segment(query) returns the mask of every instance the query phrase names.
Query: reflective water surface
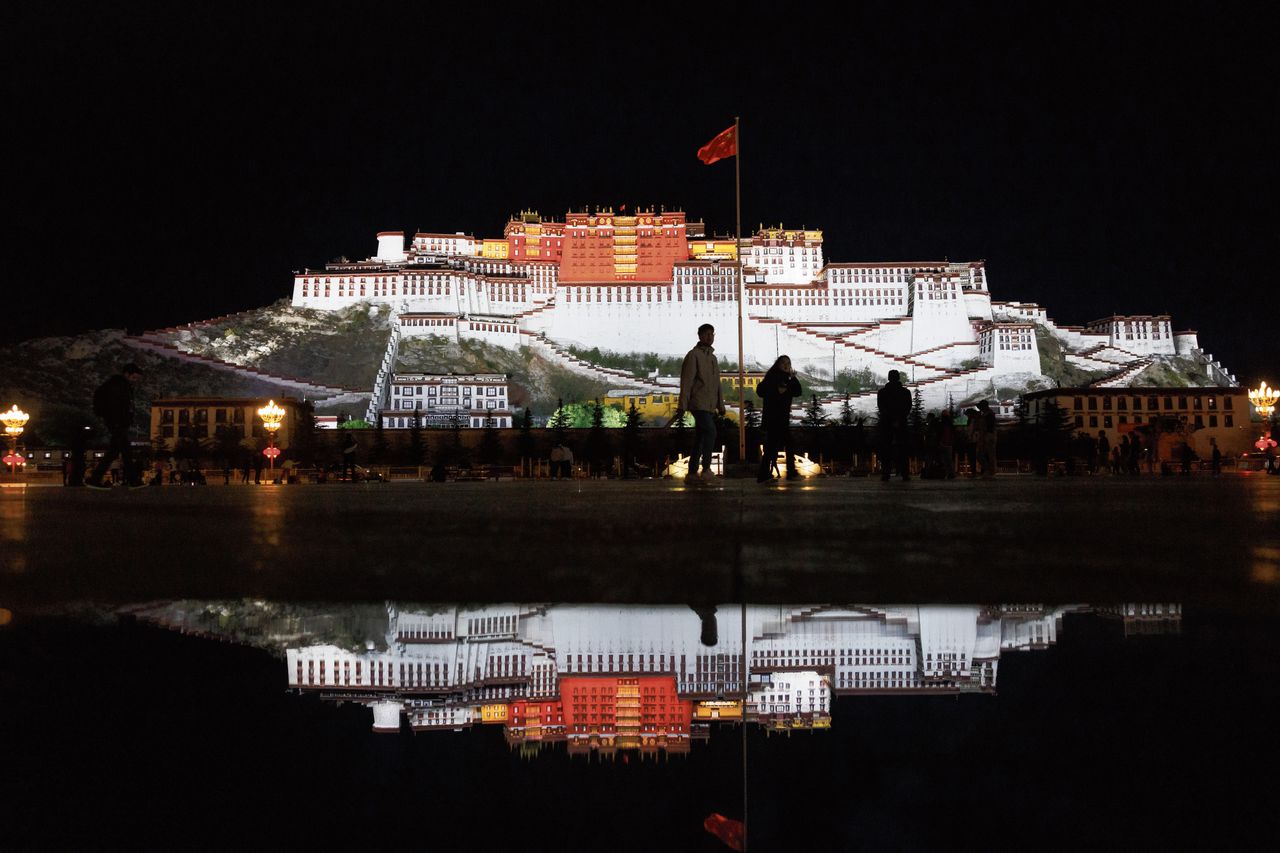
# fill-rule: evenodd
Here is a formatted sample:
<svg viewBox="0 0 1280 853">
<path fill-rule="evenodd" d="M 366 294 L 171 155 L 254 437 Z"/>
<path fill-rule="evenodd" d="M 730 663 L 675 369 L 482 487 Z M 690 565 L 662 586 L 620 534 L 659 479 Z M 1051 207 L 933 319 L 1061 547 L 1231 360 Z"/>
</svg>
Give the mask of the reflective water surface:
<svg viewBox="0 0 1280 853">
<path fill-rule="evenodd" d="M 723 850 L 745 830 L 746 849 L 1022 847 L 1029 838 L 1049 849 L 1255 842 L 1273 830 L 1274 620 L 1187 609 L 1175 603 L 1095 605 L 738 605 L 642 606 L 561 604 L 438 605 L 401 602 L 327 607 L 267 601 L 185 601 L 146 603 L 110 611 L 86 605 L 46 614 L 15 612 L 0 630 L 0 711 L 2 715 L 6 849 L 98 848 L 122 836 L 141 847 L 298 849 L 378 841 L 434 849 L 484 844 L 528 849 Z"/>
</svg>

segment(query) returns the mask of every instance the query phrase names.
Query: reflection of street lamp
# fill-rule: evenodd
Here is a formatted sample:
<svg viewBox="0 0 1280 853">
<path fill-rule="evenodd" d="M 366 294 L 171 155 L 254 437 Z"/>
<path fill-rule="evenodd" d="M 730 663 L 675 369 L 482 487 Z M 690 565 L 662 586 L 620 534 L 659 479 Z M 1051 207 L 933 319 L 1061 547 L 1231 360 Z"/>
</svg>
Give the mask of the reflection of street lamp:
<svg viewBox="0 0 1280 853">
<path fill-rule="evenodd" d="M 1250 401 L 1260 417 L 1265 418 L 1271 415 L 1275 409 L 1275 404 L 1280 398 L 1280 393 L 1269 387 L 1265 379 L 1258 388 L 1249 390 L 1248 394 Z"/>
<path fill-rule="evenodd" d="M 17 450 L 17 438 L 24 430 L 25 425 L 29 419 L 29 414 L 20 410 L 15 403 L 11 409 L 0 416 L 6 427 L 5 431 L 11 440 L 11 451 L 6 460 L 11 464 L 11 474 L 16 472 L 16 466 L 18 457 Z"/>
<path fill-rule="evenodd" d="M 281 453 L 274 445 L 275 432 L 281 427 L 286 411 L 275 404 L 274 400 L 270 400 L 267 406 L 258 409 L 258 415 L 263 420 L 264 428 L 269 432 L 269 447 L 262 451 L 269 461 L 269 471 L 274 469 L 274 459 Z"/>
</svg>

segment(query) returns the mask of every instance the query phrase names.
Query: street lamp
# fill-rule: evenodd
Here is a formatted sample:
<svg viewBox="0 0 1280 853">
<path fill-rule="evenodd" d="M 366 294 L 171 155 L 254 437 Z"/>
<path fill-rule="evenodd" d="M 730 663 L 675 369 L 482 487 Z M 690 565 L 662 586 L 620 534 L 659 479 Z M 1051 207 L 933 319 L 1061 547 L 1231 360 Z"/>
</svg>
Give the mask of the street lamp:
<svg viewBox="0 0 1280 853">
<path fill-rule="evenodd" d="M 1258 388 L 1249 390 L 1248 394 L 1250 401 L 1260 417 L 1265 418 L 1271 415 L 1275 410 L 1275 404 L 1280 398 L 1280 392 L 1268 386 L 1265 379 Z"/>
<path fill-rule="evenodd" d="M 269 446 L 262 452 L 269 459 L 269 470 L 273 471 L 275 458 L 280 455 L 280 451 L 275 447 L 274 442 L 275 435 L 281 426 L 286 410 L 276 405 L 271 399 L 267 406 L 259 408 L 257 412 L 269 434 Z"/>
<path fill-rule="evenodd" d="M 29 414 L 18 409 L 15 403 L 9 411 L 0 415 L 0 419 L 5 425 L 5 432 L 10 437 L 11 443 L 10 454 L 6 458 L 11 467 L 11 474 L 16 472 L 16 466 L 18 457 L 17 450 L 17 438 L 24 430 L 25 425 L 29 419 Z"/>
</svg>

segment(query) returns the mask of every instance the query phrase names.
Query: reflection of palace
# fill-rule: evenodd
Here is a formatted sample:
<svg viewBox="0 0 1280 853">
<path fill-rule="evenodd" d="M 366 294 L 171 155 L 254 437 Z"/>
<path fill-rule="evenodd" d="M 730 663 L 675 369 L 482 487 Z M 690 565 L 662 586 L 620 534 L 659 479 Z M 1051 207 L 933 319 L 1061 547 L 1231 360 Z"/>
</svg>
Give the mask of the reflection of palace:
<svg viewBox="0 0 1280 853">
<path fill-rule="evenodd" d="M 779 730 L 829 727 L 832 695 L 994 693 L 1001 652 L 1047 648 L 1056 641 L 1064 613 L 1090 611 L 1088 606 L 747 606 L 746 611 L 748 674 L 744 706 L 742 686 L 742 608 L 733 604 L 700 613 L 684 606 L 510 605 L 403 610 L 389 604 L 385 649 L 370 641 L 363 652 L 326 644 L 286 648 L 289 686 L 336 701 L 357 701 L 373 708 L 375 731 L 399 731 L 403 715 L 414 730 L 459 729 L 476 724 L 503 724 L 509 743 L 525 745 L 565 741 L 571 751 L 635 748 L 683 751 L 715 721 L 746 721 Z M 1143 627 L 1140 633 L 1177 629 L 1182 614 L 1179 605 L 1127 605 L 1098 611 Z"/>
</svg>

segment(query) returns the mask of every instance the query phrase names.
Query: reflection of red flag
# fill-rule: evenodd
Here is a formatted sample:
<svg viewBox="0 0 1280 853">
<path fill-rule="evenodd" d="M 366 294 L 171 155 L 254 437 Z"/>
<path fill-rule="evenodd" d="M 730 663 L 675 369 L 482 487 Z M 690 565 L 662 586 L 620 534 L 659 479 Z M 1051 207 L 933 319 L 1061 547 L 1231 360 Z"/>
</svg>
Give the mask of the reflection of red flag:
<svg viewBox="0 0 1280 853">
<path fill-rule="evenodd" d="M 742 851 L 745 832 L 742 822 L 727 818 L 717 813 L 713 813 L 704 820 L 704 829 L 714 835 L 730 848 L 737 851 Z"/>
<path fill-rule="evenodd" d="M 705 165 L 710 165 L 722 159 L 737 155 L 736 126 L 732 126 L 716 136 L 698 151 L 697 156 Z"/>
</svg>

